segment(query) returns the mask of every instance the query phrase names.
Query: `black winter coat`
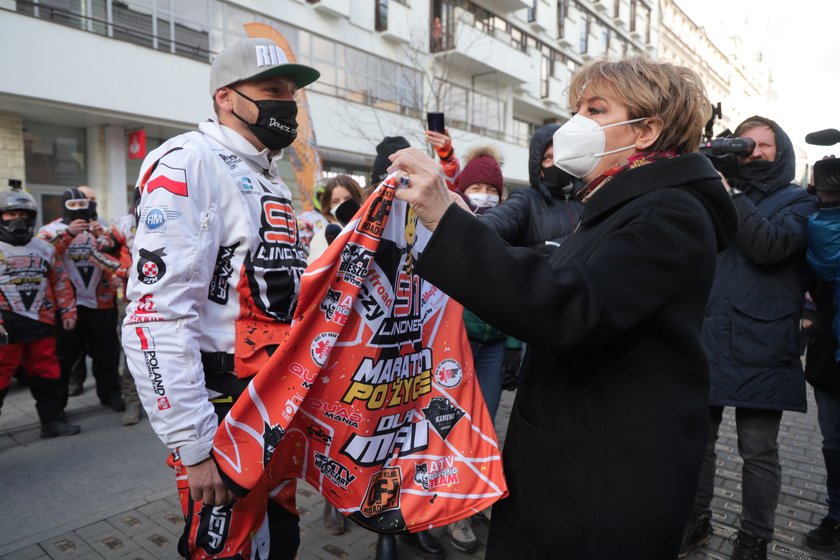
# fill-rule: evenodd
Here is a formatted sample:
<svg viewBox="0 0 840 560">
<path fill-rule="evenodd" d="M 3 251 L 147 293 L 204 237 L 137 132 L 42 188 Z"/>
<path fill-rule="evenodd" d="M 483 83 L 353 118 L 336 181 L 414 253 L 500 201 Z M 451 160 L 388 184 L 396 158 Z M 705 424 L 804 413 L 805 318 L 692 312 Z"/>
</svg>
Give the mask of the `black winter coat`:
<svg viewBox="0 0 840 560">
<path fill-rule="evenodd" d="M 795 158 L 789 137 L 772 121 L 762 119 L 775 131 L 777 151 L 773 166 L 763 180 L 738 184 L 745 191 L 733 198 L 740 220 L 737 242 L 719 255 L 717 271 L 707 308 L 703 329 L 703 344 L 709 358 L 711 380 L 710 405 L 760 409 L 805 411 L 807 406 L 804 379 L 799 349 L 799 324 L 804 303 L 807 267 L 805 259 L 807 220 L 816 209 L 815 197 L 799 186 L 791 183 L 795 172 Z"/>
<path fill-rule="evenodd" d="M 506 241 L 513 246 L 539 248 L 545 247 L 547 241 L 554 246 L 559 244 L 574 231 L 583 209 L 582 205 L 571 192 L 564 193 L 559 189 L 551 189 L 541 181 L 540 172 L 542 157 L 547 146 L 552 142 L 554 133 L 561 125 L 552 124 L 541 127 L 534 134 L 531 140 L 529 150 L 529 171 L 530 187 L 513 190 L 507 200 L 502 204 L 483 213 L 480 217 Z"/>
<path fill-rule="evenodd" d="M 674 560 L 695 493 L 708 430 L 708 371 L 699 336 L 703 313 L 713 278 L 717 252 L 735 237 L 737 213 L 708 159 L 695 153 L 621 172 L 594 194 L 585 207 L 580 228 L 555 252 L 543 256 L 529 249 L 508 247 L 485 224 L 453 206 L 444 216 L 418 264 L 418 273 L 491 323 L 528 343 L 503 455 L 510 496 L 494 507 L 486 559 Z"/>
</svg>

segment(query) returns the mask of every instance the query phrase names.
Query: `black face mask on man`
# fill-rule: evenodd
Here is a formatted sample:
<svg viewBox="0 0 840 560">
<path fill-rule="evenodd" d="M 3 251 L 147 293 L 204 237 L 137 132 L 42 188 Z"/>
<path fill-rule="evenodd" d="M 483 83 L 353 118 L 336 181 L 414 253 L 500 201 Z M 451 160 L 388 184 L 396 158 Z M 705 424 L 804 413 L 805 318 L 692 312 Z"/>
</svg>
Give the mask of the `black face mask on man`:
<svg viewBox="0 0 840 560">
<path fill-rule="evenodd" d="M 69 224 L 75 220 L 80 219 L 88 221 L 97 220 L 96 202 L 87 199 L 83 193 L 75 188 L 71 188 L 64 191 L 62 197 L 64 205 L 62 217 L 62 223 Z"/>
<path fill-rule="evenodd" d="M 774 162 L 762 160 L 757 160 L 744 163 L 737 168 L 736 172 L 737 178 L 747 182 L 758 181 L 765 179 L 773 167 Z"/>
<path fill-rule="evenodd" d="M 553 197 L 558 198 L 571 196 L 573 190 L 572 179 L 571 175 L 558 167 L 553 165 L 546 167 L 542 167 L 542 174 L 541 183 L 546 186 Z"/>
<path fill-rule="evenodd" d="M 249 123 L 232 110 L 233 115 L 243 122 L 259 141 L 267 148 L 273 152 L 288 147 L 297 137 L 297 125 L 296 117 L 298 110 L 296 102 L 292 100 L 255 100 L 245 95 L 233 88 L 229 88 L 240 96 L 256 105 L 258 109 L 258 116 L 255 124 Z"/>
</svg>

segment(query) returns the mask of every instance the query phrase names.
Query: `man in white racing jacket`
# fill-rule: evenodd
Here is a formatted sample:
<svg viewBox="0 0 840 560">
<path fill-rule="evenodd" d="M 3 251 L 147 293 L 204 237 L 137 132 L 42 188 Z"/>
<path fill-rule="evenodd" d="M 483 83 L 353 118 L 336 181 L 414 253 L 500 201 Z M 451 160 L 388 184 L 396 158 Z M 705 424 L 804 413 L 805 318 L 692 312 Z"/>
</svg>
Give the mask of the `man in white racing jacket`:
<svg viewBox="0 0 840 560">
<path fill-rule="evenodd" d="M 197 130 L 168 140 L 145 158 L 135 192 L 137 226 L 127 290 L 130 302 L 123 328 L 122 344 L 141 400 L 157 435 L 172 452 L 177 476 L 185 472 L 191 501 L 201 500 L 215 517 L 235 497 L 223 482 L 210 452 L 218 422 L 281 341 L 292 316 L 305 263 L 299 242 L 291 194 L 272 161 L 296 138 L 295 91 L 320 77 L 314 68 L 289 63 L 281 50 L 267 39 L 246 39 L 226 47 L 213 61 L 209 84 L 217 119 L 201 123 Z M 269 505 L 267 522 L 271 537 L 270 558 L 293 558 L 299 541 L 293 483 Z M 225 550 L 216 534 L 209 540 L 190 533 L 191 503 L 184 502 L 185 489 L 181 497 L 188 523 L 178 551 L 190 558 L 208 558 Z M 232 525 L 221 540 L 237 531 Z"/>
</svg>

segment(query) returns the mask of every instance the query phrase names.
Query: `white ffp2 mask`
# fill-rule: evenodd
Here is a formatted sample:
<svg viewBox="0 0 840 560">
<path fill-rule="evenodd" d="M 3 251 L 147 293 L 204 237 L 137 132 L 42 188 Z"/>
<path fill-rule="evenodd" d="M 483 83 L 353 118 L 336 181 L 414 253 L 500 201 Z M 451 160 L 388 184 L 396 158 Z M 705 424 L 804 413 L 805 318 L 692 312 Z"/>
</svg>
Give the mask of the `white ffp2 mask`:
<svg viewBox="0 0 840 560">
<path fill-rule="evenodd" d="M 555 132 L 553 138 L 553 149 L 554 165 L 575 177 L 582 178 L 592 173 L 603 156 L 635 148 L 635 144 L 605 152 L 606 140 L 604 129 L 642 121 L 646 117 L 608 124 L 603 126 L 595 121 L 580 114 L 576 114 Z"/>
</svg>

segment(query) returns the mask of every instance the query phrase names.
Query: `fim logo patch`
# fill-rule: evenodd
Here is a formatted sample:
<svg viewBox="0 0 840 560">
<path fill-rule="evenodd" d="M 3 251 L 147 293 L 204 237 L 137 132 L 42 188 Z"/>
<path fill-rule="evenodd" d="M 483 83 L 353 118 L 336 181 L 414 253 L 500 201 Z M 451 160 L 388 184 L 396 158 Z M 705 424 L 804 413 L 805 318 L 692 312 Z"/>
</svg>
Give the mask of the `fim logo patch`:
<svg viewBox="0 0 840 560">
<path fill-rule="evenodd" d="M 286 431 L 278 425 L 270 426 L 266 423 L 264 423 L 264 431 L 263 435 L 264 445 L 264 461 L 263 466 L 267 467 L 271 458 L 279 445 Z"/>
<path fill-rule="evenodd" d="M 444 440 L 448 435 L 461 418 L 465 415 L 464 411 L 456 407 L 445 397 L 433 397 L 430 402 L 428 407 L 422 410 L 428 421 Z"/>
<path fill-rule="evenodd" d="M 376 473 L 371 478 L 363 502 L 359 509 L 360 513 L 369 518 L 376 516 L 385 511 L 399 509 L 400 505 L 400 492 L 402 480 L 400 467 L 387 467 Z"/>
<path fill-rule="evenodd" d="M 212 506 L 208 504 L 203 506 L 199 516 L 199 523 L 196 536 L 196 545 L 201 547 L 208 554 L 215 555 L 221 553 L 224 549 L 230 530 L 233 504 L 221 506 Z"/>
</svg>

